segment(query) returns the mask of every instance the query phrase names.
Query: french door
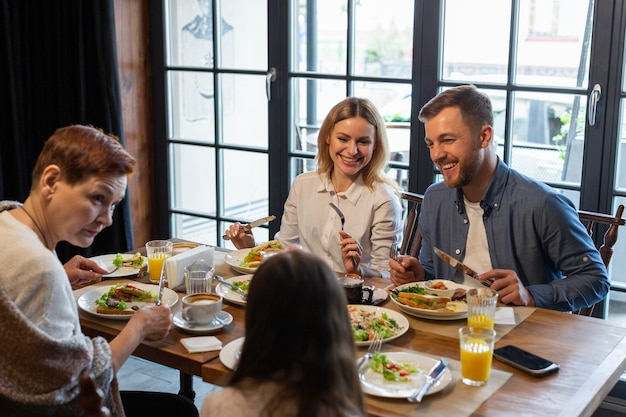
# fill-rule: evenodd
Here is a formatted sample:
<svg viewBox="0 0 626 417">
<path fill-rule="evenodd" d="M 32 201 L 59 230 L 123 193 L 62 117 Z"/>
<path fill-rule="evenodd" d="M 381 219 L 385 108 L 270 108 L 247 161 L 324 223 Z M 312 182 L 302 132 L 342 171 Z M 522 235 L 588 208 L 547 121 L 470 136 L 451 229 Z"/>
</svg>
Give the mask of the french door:
<svg viewBox="0 0 626 417">
<path fill-rule="evenodd" d="M 158 155 L 156 187 L 164 187 L 157 205 L 160 235 L 185 238 L 229 247 L 220 237 L 233 220 L 249 221 L 273 213 L 280 219 L 292 179 L 300 173 L 315 169 L 316 132 L 331 106 L 348 95 L 368 96 L 381 111 L 387 123 L 392 156 L 387 174 L 407 190 L 421 192 L 438 178 L 423 141 L 423 127 L 416 117 L 422 105 L 444 88 L 472 82 L 491 96 L 496 114 L 495 126 L 501 158 L 509 165 L 562 191 L 581 209 L 609 213 L 626 200 L 626 118 L 626 83 L 623 78 L 625 2 L 584 0 L 396 0 L 389 2 L 374 0 L 164 0 L 153 8 L 155 56 L 155 132 Z M 625 300 L 626 277 L 612 272 L 626 270 L 626 243 L 623 237 L 616 245 L 610 273 L 614 286 L 603 314 L 618 320 Z M 258 240 L 268 240 L 279 229 L 279 219 L 256 233 Z"/>
</svg>

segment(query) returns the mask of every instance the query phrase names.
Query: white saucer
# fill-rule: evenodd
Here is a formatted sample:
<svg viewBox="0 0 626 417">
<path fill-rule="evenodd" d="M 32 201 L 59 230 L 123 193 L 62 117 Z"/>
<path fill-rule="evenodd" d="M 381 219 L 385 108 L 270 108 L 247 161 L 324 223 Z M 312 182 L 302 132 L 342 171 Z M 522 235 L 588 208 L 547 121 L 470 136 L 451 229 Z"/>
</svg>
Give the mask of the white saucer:
<svg viewBox="0 0 626 417">
<path fill-rule="evenodd" d="M 186 332 L 199 335 L 213 333 L 219 331 L 225 326 L 233 322 L 233 316 L 225 311 L 220 311 L 216 319 L 213 320 L 210 324 L 204 325 L 192 325 L 185 322 L 182 317 L 181 312 L 174 314 L 173 319 L 173 324 L 178 328 Z"/>
</svg>

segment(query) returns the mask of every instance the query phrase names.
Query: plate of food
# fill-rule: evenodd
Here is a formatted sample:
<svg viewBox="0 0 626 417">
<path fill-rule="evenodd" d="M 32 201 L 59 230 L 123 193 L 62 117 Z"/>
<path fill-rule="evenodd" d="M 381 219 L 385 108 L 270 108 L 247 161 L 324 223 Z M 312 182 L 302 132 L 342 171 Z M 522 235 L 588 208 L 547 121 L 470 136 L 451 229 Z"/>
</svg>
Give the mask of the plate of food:
<svg viewBox="0 0 626 417">
<path fill-rule="evenodd" d="M 284 249 L 278 240 L 273 240 L 257 246 L 253 248 L 236 250 L 226 254 L 224 260 L 234 270 L 243 274 L 253 274 L 262 262 L 264 258 L 272 254 L 280 252 Z"/>
<path fill-rule="evenodd" d="M 142 267 L 148 265 L 147 258 L 143 256 L 138 252 L 133 255 L 129 254 L 109 254 L 101 255 L 90 258 L 99 264 L 103 268 L 109 271 L 113 271 L 113 272 L 102 277 L 103 279 L 118 278 L 137 275 Z"/>
<path fill-rule="evenodd" d="M 455 287 L 455 291 L 451 297 L 444 297 L 430 293 L 425 286 L 425 282 L 410 283 L 399 286 L 390 291 L 390 298 L 403 312 L 416 317 L 439 320 L 459 320 L 467 317 L 467 305 L 465 301 L 465 293 L 470 287 L 455 283 L 451 281 L 447 284 Z"/>
<path fill-rule="evenodd" d="M 236 370 L 240 357 L 245 337 L 241 337 L 231 341 L 222 348 L 219 355 L 220 360 L 222 364 L 231 370 Z"/>
<path fill-rule="evenodd" d="M 124 282 L 114 285 L 100 285 L 82 294 L 77 301 L 78 305 L 82 310 L 99 317 L 120 320 L 127 320 L 140 308 L 147 305 L 155 305 L 159 287 L 158 285 L 146 284 L 135 282 Z M 162 303 L 172 308 L 178 301 L 178 295 L 170 289 L 163 288 Z"/>
<path fill-rule="evenodd" d="M 220 295 L 226 300 L 235 304 L 242 305 L 246 305 L 246 300 L 243 300 L 239 294 L 232 288 L 222 283 L 218 283 L 218 284 L 215 288 L 215 292 Z M 246 275 L 242 275 L 225 279 L 225 281 L 235 286 L 240 288 L 247 293 L 248 291 L 249 284 L 252 279 L 253 275 L 251 273 Z"/>
<path fill-rule="evenodd" d="M 353 331 L 354 338 L 356 346 L 369 346 L 377 333 L 383 335 L 383 343 L 398 338 L 408 331 L 409 327 L 409 322 L 407 318 L 400 313 L 386 308 L 366 305 L 348 305 L 348 310 Z"/>
<path fill-rule="evenodd" d="M 370 395 L 389 398 L 408 398 L 421 387 L 429 371 L 435 364 L 437 360 L 427 356 L 411 352 L 376 352 L 368 368 L 359 374 L 363 392 Z M 449 368 L 446 368 L 443 373 L 430 389 L 426 395 L 432 395 L 444 389 L 452 380 L 452 374 Z"/>
</svg>

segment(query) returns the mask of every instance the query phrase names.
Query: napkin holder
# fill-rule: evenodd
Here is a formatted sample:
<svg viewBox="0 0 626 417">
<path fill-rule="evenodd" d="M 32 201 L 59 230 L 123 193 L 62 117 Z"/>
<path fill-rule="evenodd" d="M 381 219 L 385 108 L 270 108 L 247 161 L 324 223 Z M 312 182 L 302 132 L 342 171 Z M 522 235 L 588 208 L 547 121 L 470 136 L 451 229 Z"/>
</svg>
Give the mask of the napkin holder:
<svg viewBox="0 0 626 417">
<path fill-rule="evenodd" d="M 198 247 L 188 250 L 168 258 L 165 262 L 165 268 L 167 277 L 168 287 L 173 290 L 184 289 L 184 268 L 197 261 L 202 259 L 214 268 L 214 247 L 210 246 L 198 246 Z"/>
</svg>

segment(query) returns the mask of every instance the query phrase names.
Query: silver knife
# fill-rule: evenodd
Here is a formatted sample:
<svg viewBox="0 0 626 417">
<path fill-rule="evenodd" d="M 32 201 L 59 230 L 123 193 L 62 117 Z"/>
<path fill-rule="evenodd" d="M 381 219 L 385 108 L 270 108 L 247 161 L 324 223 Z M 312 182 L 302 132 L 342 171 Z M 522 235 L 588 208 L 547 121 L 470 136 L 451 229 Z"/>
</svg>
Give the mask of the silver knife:
<svg viewBox="0 0 626 417">
<path fill-rule="evenodd" d="M 423 396 L 427 394 L 428 392 L 438 379 L 443 373 L 447 366 L 447 360 L 441 357 L 431 369 L 424 382 L 422 386 L 412 395 L 408 397 L 408 401 L 414 403 L 421 402 Z"/>
<path fill-rule="evenodd" d="M 275 220 L 276 216 L 272 215 L 269 216 L 261 218 L 241 227 L 240 233 L 243 232 L 247 232 L 251 230 L 251 229 L 259 226 L 265 223 Z M 223 239 L 225 240 L 229 240 L 232 238 L 231 237 L 227 235 L 223 235 Z"/>
<path fill-rule="evenodd" d="M 461 272 L 474 278 L 478 279 L 479 274 L 478 273 L 461 262 L 452 257 L 438 248 L 434 246 L 434 251 L 437 256 L 445 262 Z M 491 280 L 478 280 L 483 285 L 489 288 L 493 281 Z"/>
<path fill-rule="evenodd" d="M 162 303 L 162 297 L 165 283 L 166 279 L 166 273 L 165 262 L 163 262 L 162 269 L 159 281 L 159 285 L 156 303 L 156 306 L 160 306 Z"/>
</svg>

